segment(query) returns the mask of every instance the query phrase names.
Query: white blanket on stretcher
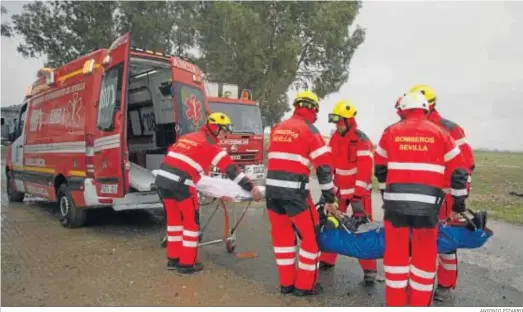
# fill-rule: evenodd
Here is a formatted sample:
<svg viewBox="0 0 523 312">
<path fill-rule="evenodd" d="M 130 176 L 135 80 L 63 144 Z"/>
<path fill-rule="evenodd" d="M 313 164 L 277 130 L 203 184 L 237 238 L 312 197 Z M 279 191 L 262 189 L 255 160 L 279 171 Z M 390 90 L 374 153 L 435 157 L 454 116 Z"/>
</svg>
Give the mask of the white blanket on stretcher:
<svg viewBox="0 0 523 312">
<path fill-rule="evenodd" d="M 203 176 L 199 181 L 196 186 L 197 190 L 210 197 L 214 197 L 218 198 L 223 197 L 229 197 L 235 200 L 247 200 L 252 199 L 251 193 L 244 190 L 238 185 L 229 179 L 218 177 Z M 258 186 L 262 194 L 266 193 L 265 192 L 265 186 Z"/>
<path fill-rule="evenodd" d="M 250 192 L 243 190 L 240 186 L 229 179 L 226 179 L 219 176 L 213 177 L 207 176 L 203 176 L 200 180 L 196 185 L 197 190 L 205 195 L 205 196 L 218 198 L 225 197 L 229 197 L 235 200 L 241 201 L 242 200 L 248 200 L 252 199 Z M 263 196 L 265 193 L 265 186 L 258 186 Z M 153 170 L 153 175 L 157 176 L 156 175 L 156 170 Z"/>
</svg>

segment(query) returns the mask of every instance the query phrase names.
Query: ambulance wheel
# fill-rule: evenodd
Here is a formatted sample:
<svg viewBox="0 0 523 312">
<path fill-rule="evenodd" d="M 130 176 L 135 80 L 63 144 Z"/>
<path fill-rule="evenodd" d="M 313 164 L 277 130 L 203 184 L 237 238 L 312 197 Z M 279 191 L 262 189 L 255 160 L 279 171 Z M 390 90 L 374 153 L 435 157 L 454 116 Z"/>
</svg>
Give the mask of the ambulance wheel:
<svg viewBox="0 0 523 312">
<path fill-rule="evenodd" d="M 8 172 L 7 177 L 6 190 L 8 197 L 8 201 L 11 202 L 23 202 L 24 196 L 25 198 L 25 193 L 16 191 L 15 184 L 15 182 L 10 172 Z"/>
<path fill-rule="evenodd" d="M 58 190 L 58 200 L 60 217 L 60 222 L 64 227 L 69 228 L 75 228 L 80 227 L 84 225 L 86 220 L 86 210 L 77 208 L 71 196 L 68 188 L 66 184 L 61 184 Z"/>
</svg>

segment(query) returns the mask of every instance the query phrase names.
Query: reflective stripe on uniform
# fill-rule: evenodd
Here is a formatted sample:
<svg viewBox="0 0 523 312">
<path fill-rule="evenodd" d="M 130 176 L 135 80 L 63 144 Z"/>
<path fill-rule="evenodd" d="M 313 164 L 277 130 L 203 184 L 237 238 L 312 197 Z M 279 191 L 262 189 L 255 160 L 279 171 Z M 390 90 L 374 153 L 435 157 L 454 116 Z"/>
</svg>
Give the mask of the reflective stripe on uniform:
<svg viewBox="0 0 523 312">
<path fill-rule="evenodd" d="M 368 150 L 360 150 L 355 154 L 359 157 L 362 157 L 367 156 L 372 158 L 373 156 L 372 152 Z"/>
<path fill-rule="evenodd" d="M 182 244 L 183 247 L 198 247 L 198 242 L 183 241 Z"/>
<path fill-rule="evenodd" d="M 244 177 L 245 179 L 245 174 L 242 172 L 238 174 L 236 178 L 235 178 L 233 182 L 238 184 Z"/>
<path fill-rule="evenodd" d="M 334 186 L 333 182 L 328 182 L 330 183 L 323 184 L 319 184 L 321 190 L 329 190 L 333 188 L 334 188 Z"/>
<path fill-rule="evenodd" d="M 299 255 L 305 258 L 312 260 L 314 260 L 318 258 L 319 253 L 312 253 L 300 248 Z"/>
<path fill-rule="evenodd" d="M 192 247 L 194 248 L 198 246 L 198 242 L 194 241 L 187 241 L 185 240 L 182 242 L 182 246 L 187 247 Z"/>
<path fill-rule="evenodd" d="M 439 264 L 444 269 L 448 271 L 455 271 L 457 270 L 457 266 L 456 264 L 452 264 L 444 263 L 440 261 Z"/>
<path fill-rule="evenodd" d="M 428 285 L 424 284 L 421 284 L 410 279 L 409 282 L 409 284 L 411 288 L 416 290 L 421 291 L 431 292 L 433 289 L 433 284 Z"/>
<path fill-rule="evenodd" d="M 358 172 L 357 168 L 352 168 L 354 169 L 347 170 L 336 168 L 335 171 L 336 174 L 344 176 L 348 176 L 356 174 Z"/>
<path fill-rule="evenodd" d="M 360 180 L 356 180 L 355 185 L 366 189 L 368 187 L 368 183 L 365 182 Z"/>
<path fill-rule="evenodd" d="M 189 237 L 197 237 L 199 236 L 199 232 L 195 231 L 183 230 L 183 235 Z"/>
<path fill-rule="evenodd" d="M 409 273 L 409 266 L 389 266 L 385 265 L 384 267 L 384 271 L 385 273 L 396 274 L 405 274 Z"/>
<path fill-rule="evenodd" d="M 182 179 L 181 177 L 177 175 L 166 171 L 161 169 L 157 169 L 159 170 L 155 170 L 155 173 L 168 179 L 176 182 L 180 182 Z M 192 180 L 188 179 L 187 178 L 184 182 L 184 184 L 191 186 L 194 186 L 194 182 Z"/>
<path fill-rule="evenodd" d="M 437 197 L 433 196 L 420 194 L 406 193 L 394 193 L 384 192 L 383 199 L 385 200 L 396 201 L 400 201 L 419 202 L 431 204 L 436 204 L 438 199 Z"/>
<path fill-rule="evenodd" d="M 203 169 L 197 162 L 185 155 L 175 152 L 169 152 L 167 156 L 176 159 L 178 159 L 186 163 L 192 167 L 200 173 L 200 175 L 203 174 Z"/>
<path fill-rule="evenodd" d="M 296 251 L 296 247 L 294 246 L 290 246 L 292 247 L 274 247 L 274 252 L 277 253 L 294 253 Z"/>
<path fill-rule="evenodd" d="M 283 188 L 300 189 L 302 185 L 302 183 L 301 182 L 291 181 L 280 180 L 272 179 L 266 179 L 266 185 L 272 186 L 283 187 Z M 305 186 L 306 189 L 308 186 L 308 182 Z"/>
<path fill-rule="evenodd" d="M 309 156 L 310 156 L 311 159 L 314 159 L 322 155 L 331 151 L 329 147 L 327 146 L 323 146 L 311 152 Z"/>
<path fill-rule="evenodd" d="M 227 155 L 227 152 L 222 150 L 212 159 L 211 163 L 213 166 L 217 166 L 221 159 Z"/>
<path fill-rule="evenodd" d="M 436 273 L 434 272 L 429 272 L 419 269 L 418 268 L 411 264 L 410 268 L 410 272 L 419 277 L 427 279 L 432 279 L 434 278 Z"/>
<path fill-rule="evenodd" d="M 466 196 L 468 193 L 467 189 L 451 189 L 450 191 L 451 195 L 456 196 Z"/>
<path fill-rule="evenodd" d="M 459 146 L 463 145 L 468 143 L 466 138 L 464 136 L 463 138 L 456 140 L 456 144 Z"/>
<path fill-rule="evenodd" d="M 177 242 L 182 241 L 182 236 L 168 236 L 167 239 L 168 242 Z"/>
<path fill-rule="evenodd" d="M 339 190 L 341 195 L 346 195 L 353 194 L 355 191 L 355 189 L 353 188 L 349 189 L 341 189 Z"/>
<path fill-rule="evenodd" d="M 387 151 L 382 148 L 380 147 L 382 146 L 378 146 L 376 149 L 376 152 L 380 155 L 385 158 L 389 158 L 388 157 Z"/>
<path fill-rule="evenodd" d="M 398 280 L 392 280 L 386 279 L 385 282 L 386 286 L 393 288 L 406 288 L 408 283 L 408 280 L 402 280 L 396 281 Z"/>
<path fill-rule="evenodd" d="M 295 258 L 289 258 L 287 259 L 276 259 L 276 261 L 277 265 L 281 266 L 288 265 L 294 265 L 295 263 Z"/>
<path fill-rule="evenodd" d="M 181 226 L 167 226 L 167 231 L 182 231 L 183 229 L 183 227 Z"/>
<path fill-rule="evenodd" d="M 306 264 L 300 261 L 298 261 L 298 267 L 301 269 L 309 271 L 313 271 L 317 270 L 319 263 L 318 265 L 310 264 Z"/>
<path fill-rule="evenodd" d="M 439 254 L 439 258 L 446 260 L 455 260 L 456 258 L 456 254 L 452 253 L 453 254 Z"/>
<path fill-rule="evenodd" d="M 451 160 L 456 157 L 456 156 L 460 154 L 460 150 L 458 146 L 455 146 L 455 147 L 444 155 L 444 161 L 447 162 Z"/>
<path fill-rule="evenodd" d="M 271 152 L 269 153 L 268 154 L 268 159 L 276 159 L 293 161 L 302 163 L 305 166 L 309 166 L 310 162 L 308 159 L 300 155 L 291 153 L 277 152 Z"/>
<path fill-rule="evenodd" d="M 443 174 L 445 172 L 445 168 L 444 166 L 427 163 L 421 163 L 401 162 L 389 162 L 388 165 L 388 169 L 393 170 L 408 170 L 423 171 L 427 171 L 439 173 Z"/>
</svg>

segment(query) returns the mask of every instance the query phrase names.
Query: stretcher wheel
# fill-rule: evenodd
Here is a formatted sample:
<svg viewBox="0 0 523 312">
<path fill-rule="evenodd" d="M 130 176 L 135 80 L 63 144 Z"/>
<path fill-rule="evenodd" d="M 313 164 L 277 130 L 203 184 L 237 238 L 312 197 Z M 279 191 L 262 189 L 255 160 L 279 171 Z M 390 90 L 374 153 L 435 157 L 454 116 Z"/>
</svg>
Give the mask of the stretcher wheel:
<svg viewBox="0 0 523 312">
<path fill-rule="evenodd" d="M 231 239 L 229 240 L 227 240 L 225 244 L 226 248 L 226 249 L 229 253 L 233 253 L 235 252 L 236 244 L 235 240 Z"/>
</svg>

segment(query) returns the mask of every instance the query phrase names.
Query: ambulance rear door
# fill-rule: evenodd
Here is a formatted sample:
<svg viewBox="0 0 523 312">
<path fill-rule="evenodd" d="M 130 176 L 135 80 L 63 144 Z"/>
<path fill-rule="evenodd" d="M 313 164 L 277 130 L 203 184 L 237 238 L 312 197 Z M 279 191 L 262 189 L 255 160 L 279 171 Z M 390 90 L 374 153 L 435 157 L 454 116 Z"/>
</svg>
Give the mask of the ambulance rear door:
<svg viewBox="0 0 523 312">
<path fill-rule="evenodd" d="M 120 198 L 124 196 L 128 187 L 128 179 L 129 171 L 127 167 L 127 122 L 126 113 L 127 109 L 128 69 L 131 41 L 129 32 L 114 41 L 103 61 L 104 72 L 100 89 L 99 100 L 97 104 L 96 133 L 93 144 L 94 154 L 93 160 L 97 194 L 101 198 Z"/>
</svg>

